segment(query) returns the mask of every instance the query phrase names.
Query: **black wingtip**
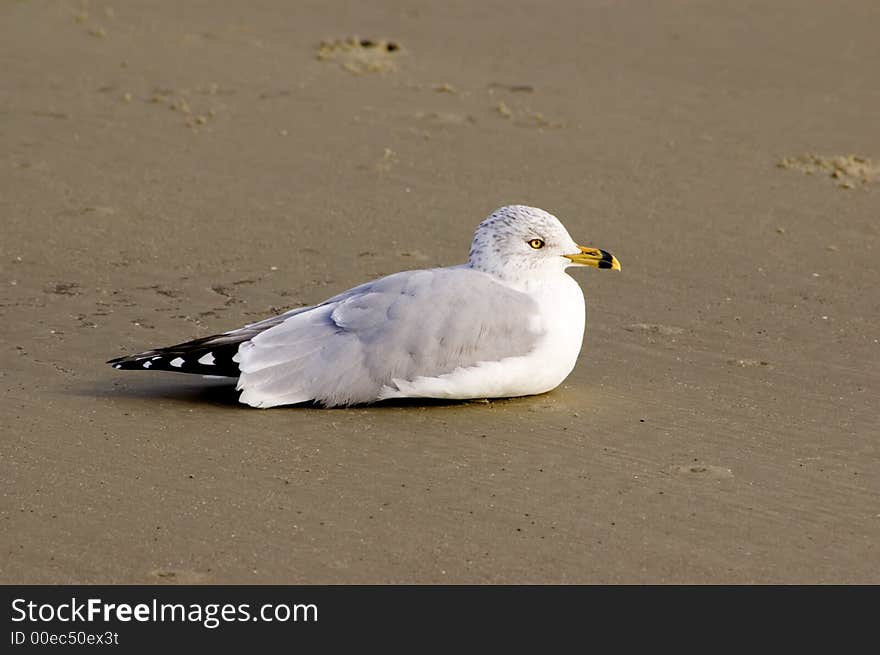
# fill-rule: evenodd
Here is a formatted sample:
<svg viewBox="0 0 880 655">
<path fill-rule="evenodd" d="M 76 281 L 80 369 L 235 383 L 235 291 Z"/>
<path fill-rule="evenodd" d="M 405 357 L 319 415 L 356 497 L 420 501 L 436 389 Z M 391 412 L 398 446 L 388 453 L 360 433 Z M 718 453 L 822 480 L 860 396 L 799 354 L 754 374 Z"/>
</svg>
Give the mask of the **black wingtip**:
<svg viewBox="0 0 880 655">
<path fill-rule="evenodd" d="M 137 354 L 117 357 L 109 360 L 105 363 L 117 369 L 136 369 L 145 368 L 143 365 L 144 361 L 149 360 L 158 353 L 155 351 L 147 351 Z"/>
<path fill-rule="evenodd" d="M 141 368 L 137 366 L 138 362 L 130 356 L 122 356 L 107 361 L 106 363 L 116 369 L 124 369 Z"/>
<path fill-rule="evenodd" d="M 121 365 L 128 364 L 138 364 L 156 353 L 153 351 L 148 351 L 146 352 L 140 353 L 133 355 L 122 356 L 107 360 L 106 364 L 113 366 L 117 368 L 122 368 Z"/>
<path fill-rule="evenodd" d="M 239 377 L 241 373 L 235 358 L 239 343 L 233 343 L 211 347 L 197 347 L 189 349 L 178 347 L 151 350 L 132 355 L 119 357 L 108 360 L 107 364 L 118 370 L 145 370 L 210 375 L 222 377 Z"/>
</svg>

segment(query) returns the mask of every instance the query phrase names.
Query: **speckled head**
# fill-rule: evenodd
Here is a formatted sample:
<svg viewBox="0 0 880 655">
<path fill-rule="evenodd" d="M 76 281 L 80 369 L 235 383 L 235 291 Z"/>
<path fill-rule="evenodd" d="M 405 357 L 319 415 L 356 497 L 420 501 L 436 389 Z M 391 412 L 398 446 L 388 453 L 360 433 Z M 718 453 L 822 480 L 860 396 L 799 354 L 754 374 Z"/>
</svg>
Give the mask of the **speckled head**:
<svg viewBox="0 0 880 655">
<path fill-rule="evenodd" d="M 469 255 L 469 263 L 471 267 L 510 281 L 525 281 L 546 275 L 557 274 L 573 263 L 565 255 L 579 252 L 579 248 L 560 221 L 553 215 L 541 209 L 522 205 L 512 205 L 498 208 L 478 226 L 473 239 Z"/>
</svg>

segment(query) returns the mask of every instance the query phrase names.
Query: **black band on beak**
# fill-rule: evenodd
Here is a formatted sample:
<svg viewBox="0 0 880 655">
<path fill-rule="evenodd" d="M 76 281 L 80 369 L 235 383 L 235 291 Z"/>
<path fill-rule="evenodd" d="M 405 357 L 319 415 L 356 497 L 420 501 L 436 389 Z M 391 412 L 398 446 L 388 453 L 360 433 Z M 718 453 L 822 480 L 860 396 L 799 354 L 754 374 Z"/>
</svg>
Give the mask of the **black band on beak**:
<svg viewBox="0 0 880 655">
<path fill-rule="evenodd" d="M 598 264 L 598 268 L 603 269 L 611 269 L 613 266 L 613 258 L 611 254 L 604 250 L 600 250 L 602 257 Z"/>
</svg>

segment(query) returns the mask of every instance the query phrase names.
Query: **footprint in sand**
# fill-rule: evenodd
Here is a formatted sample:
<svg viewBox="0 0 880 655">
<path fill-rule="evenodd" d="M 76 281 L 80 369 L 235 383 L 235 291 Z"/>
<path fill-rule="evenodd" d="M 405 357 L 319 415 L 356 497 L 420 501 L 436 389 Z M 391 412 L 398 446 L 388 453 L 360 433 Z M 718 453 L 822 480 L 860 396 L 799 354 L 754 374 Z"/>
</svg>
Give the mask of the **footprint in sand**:
<svg viewBox="0 0 880 655">
<path fill-rule="evenodd" d="M 546 128 L 558 129 L 564 127 L 563 123 L 559 121 L 548 119 L 543 113 L 534 111 L 527 107 L 511 106 L 503 100 L 499 100 L 494 106 L 494 110 L 495 114 L 505 120 L 509 120 L 515 125 L 519 127 Z"/>
<path fill-rule="evenodd" d="M 563 122 L 546 117 L 542 112 L 536 111 L 518 101 L 513 99 L 513 95 L 531 94 L 535 92 L 534 87 L 526 84 L 514 85 L 494 83 L 488 84 L 488 95 L 493 98 L 493 111 L 496 116 L 508 121 L 519 127 L 546 128 L 557 129 L 565 127 Z M 494 100 L 499 92 L 506 94 L 504 98 Z"/>
<path fill-rule="evenodd" d="M 671 472 L 681 475 L 695 478 L 708 479 L 729 479 L 734 477 L 731 469 L 724 467 L 713 465 L 693 463 L 694 464 L 678 465 L 673 467 Z"/>
<path fill-rule="evenodd" d="M 769 361 L 747 358 L 742 359 L 728 359 L 727 364 L 731 366 L 736 366 L 744 368 L 762 366 L 769 367 Z"/>
<path fill-rule="evenodd" d="M 818 175 L 824 177 L 829 177 L 835 180 L 839 189 L 853 189 L 859 186 L 863 187 L 873 182 L 880 180 L 880 166 L 872 162 L 870 158 L 854 155 L 825 156 L 813 154 L 808 154 L 792 157 L 785 157 L 777 162 L 777 167 L 785 169 L 796 170 L 808 175 Z"/>
<path fill-rule="evenodd" d="M 684 334 L 684 329 L 679 327 L 672 326 L 668 326 L 660 324 L 636 323 L 625 327 L 624 329 L 631 332 L 644 332 L 655 335 L 666 336 L 674 336 Z"/>
<path fill-rule="evenodd" d="M 225 106 L 201 96 L 233 95 L 235 91 L 228 89 L 222 89 L 215 83 L 198 87 L 194 89 L 175 89 L 156 87 L 148 94 L 142 96 L 128 92 L 122 93 L 119 97 L 120 101 L 127 104 L 132 103 L 135 99 L 140 100 L 148 105 L 164 109 L 172 116 L 176 115 L 185 126 L 196 132 L 208 126 Z M 110 86 L 110 91 L 116 88 Z"/>
<path fill-rule="evenodd" d="M 344 39 L 322 41 L 318 48 L 316 55 L 319 60 L 337 63 L 344 70 L 352 74 L 361 75 L 368 73 L 381 73 L 397 71 L 397 59 L 401 52 L 401 45 L 395 41 L 367 39 L 355 37 L 349 37 Z"/>
<path fill-rule="evenodd" d="M 182 584 L 186 585 L 193 584 L 202 584 L 210 581 L 210 576 L 206 573 L 187 570 L 161 569 L 155 569 L 148 573 L 149 578 L 164 584 Z"/>
</svg>

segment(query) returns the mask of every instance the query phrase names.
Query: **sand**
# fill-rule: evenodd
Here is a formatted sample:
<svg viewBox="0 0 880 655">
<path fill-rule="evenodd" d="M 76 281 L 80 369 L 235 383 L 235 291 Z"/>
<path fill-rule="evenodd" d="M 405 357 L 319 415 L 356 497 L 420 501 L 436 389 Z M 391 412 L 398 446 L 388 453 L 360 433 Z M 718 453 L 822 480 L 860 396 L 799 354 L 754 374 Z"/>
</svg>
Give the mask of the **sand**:
<svg viewBox="0 0 880 655">
<path fill-rule="evenodd" d="M 787 157 L 880 159 L 879 6 L 875 1 L 702 2 L 410 3 L 241 2 L 30 2 L 0 4 L 0 336 L 0 582 L 53 583 L 520 583 L 880 583 L 880 464 L 878 460 L 880 369 L 880 186 L 870 179 L 842 189 L 834 179 L 777 166 Z M 497 206 L 510 203 L 536 204 L 560 216 L 578 242 L 610 250 L 622 261 L 623 272 L 575 271 L 588 296 L 587 334 L 579 365 L 561 388 L 544 396 L 500 401 L 326 410 L 299 408 L 259 411 L 237 405 L 229 387 L 180 375 L 113 371 L 107 358 L 223 331 L 291 307 L 310 304 L 382 273 L 463 262 L 474 226 Z"/>
</svg>

